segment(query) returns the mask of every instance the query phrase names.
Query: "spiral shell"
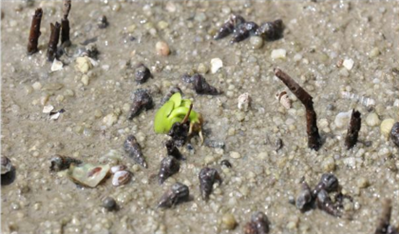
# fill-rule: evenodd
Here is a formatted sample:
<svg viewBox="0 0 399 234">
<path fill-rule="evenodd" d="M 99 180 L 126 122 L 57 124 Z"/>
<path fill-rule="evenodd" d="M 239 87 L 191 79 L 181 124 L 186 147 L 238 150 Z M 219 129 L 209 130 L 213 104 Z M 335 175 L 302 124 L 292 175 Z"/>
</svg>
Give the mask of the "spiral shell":
<svg viewBox="0 0 399 234">
<path fill-rule="evenodd" d="M 292 105 L 292 102 L 288 95 L 286 91 L 281 91 L 283 92 L 279 92 L 276 94 L 276 98 L 280 103 L 281 104 L 287 109 L 290 109 Z"/>
<path fill-rule="evenodd" d="M 118 186 L 126 184 L 130 181 L 132 176 L 131 172 L 127 171 L 117 171 L 114 175 L 112 179 L 112 183 L 114 186 Z"/>
</svg>

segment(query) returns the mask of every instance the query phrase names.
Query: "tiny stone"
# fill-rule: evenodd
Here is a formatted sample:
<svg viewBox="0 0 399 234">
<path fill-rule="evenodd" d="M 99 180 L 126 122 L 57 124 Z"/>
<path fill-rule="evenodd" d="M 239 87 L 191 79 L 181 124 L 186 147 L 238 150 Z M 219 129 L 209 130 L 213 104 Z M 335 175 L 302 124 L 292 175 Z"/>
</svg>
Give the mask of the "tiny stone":
<svg viewBox="0 0 399 234">
<path fill-rule="evenodd" d="M 373 58 L 377 57 L 380 53 L 379 49 L 377 48 L 379 47 L 374 47 L 369 53 L 369 57 L 372 58 Z"/>
<path fill-rule="evenodd" d="M 357 182 L 357 186 L 360 188 L 365 188 L 369 186 L 370 185 L 369 181 L 365 178 L 362 177 L 358 179 Z"/>
<path fill-rule="evenodd" d="M 89 83 L 90 78 L 89 77 L 89 76 L 85 74 L 83 75 L 81 80 L 84 85 L 87 86 Z"/>
<path fill-rule="evenodd" d="M 395 122 L 395 120 L 393 119 L 387 119 L 383 120 L 380 126 L 380 130 L 382 135 L 383 135 L 385 139 L 388 139 L 388 137 Z"/>
<path fill-rule="evenodd" d="M 98 109 L 94 111 L 94 115 L 97 119 L 98 118 L 102 117 L 102 111 Z"/>
<path fill-rule="evenodd" d="M 133 33 L 136 27 L 136 25 L 134 24 L 131 25 L 126 28 L 127 33 L 128 32 L 129 33 Z"/>
<path fill-rule="evenodd" d="M 286 50 L 284 49 L 276 49 L 272 51 L 271 56 L 272 59 L 285 59 L 286 57 Z"/>
<path fill-rule="evenodd" d="M 211 72 L 212 74 L 216 73 L 219 69 L 223 67 L 223 61 L 219 58 L 213 58 L 213 60 L 212 58 L 210 62 L 211 66 Z"/>
<path fill-rule="evenodd" d="M 371 113 L 367 115 L 366 120 L 365 120 L 367 125 L 371 127 L 379 126 L 380 122 L 378 115 L 374 112 Z"/>
<path fill-rule="evenodd" d="M 103 123 L 104 123 L 109 127 L 113 125 L 117 122 L 118 118 L 118 117 L 115 113 L 111 113 L 107 115 L 103 118 Z"/>
<path fill-rule="evenodd" d="M 37 91 L 41 89 L 42 87 L 41 83 L 39 82 L 35 82 L 34 84 L 33 82 L 33 86 L 32 84 L 33 89 Z"/>
<path fill-rule="evenodd" d="M 103 202 L 102 206 L 106 209 L 106 210 L 111 211 L 115 210 L 117 206 L 116 203 L 116 202 L 112 197 L 108 197 L 104 199 Z"/>
<path fill-rule="evenodd" d="M 50 113 L 54 108 L 54 106 L 50 105 L 45 106 L 43 107 L 43 111 L 41 112 L 46 113 Z"/>
<path fill-rule="evenodd" d="M 346 59 L 343 61 L 343 65 L 347 70 L 351 70 L 352 69 L 354 65 L 354 61 L 351 59 Z"/>
<path fill-rule="evenodd" d="M 170 50 L 168 44 L 166 42 L 160 41 L 158 42 L 157 42 L 155 47 L 156 51 L 156 52 L 158 55 L 167 56 L 170 54 Z"/>
<path fill-rule="evenodd" d="M 390 137 L 394 144 L 398 147 L 399 147 L 399 122 L 396 122 L 393 126 L 390 133 Z"/>
<path fill-rule="evenodd" d="M 233 230 L 237 225 L 237 223 L 235 218 L 232 214 L 228 213 L 227 213 L 223 215 L 222 220 L 222 228 L 228 230 Z"/>
<path fill-rule="evenodd" d="M 64 101 L 65 98 L 64 95 L 59 94 L 58 96 L 57 94 L 56 101 L 60 103 L 60 102 Z"/>
<path fill-rule="evenodd" d="M 206 74 L 209 70 L 208 65 L 207 67 L 204 63 L 200 63 L 198 66 L 197 71 L 202 74 Z"/>
<path fill-rule="evenodd" d="M 233 159 L 237 159 L 241 158 L 241 157 L 240 153 L 233 151 L 231 152 L 230 153 L 230 157 L 235 158 Z"/>
<path fill-rule="evenodd" d="M 322 166 L 324 170 L 324 171 L 331 172 L 335 170 L 336 166 L 335 162 L 333 157 L 329 157 L 327 158 L 323 161 Z"/>
<path fill-rule="evenodd" d="M 86 56 L 82 57 L 78 57 L 76 60 L 76 63 L 75 68 L 79 71 L 85 74 L 86 73 L 93 67 L 93 63 L 92 65 L 90 58 Z"/>
<path fill-rule="evenodd" d="M 262 47 L 263 45 L 263 39 L 261 37 L 257 36 L 253 36 L 251 37 L 250 38 L 250 42 L 252 46 L 253 49 L 258 49 Z"/>
</svg>

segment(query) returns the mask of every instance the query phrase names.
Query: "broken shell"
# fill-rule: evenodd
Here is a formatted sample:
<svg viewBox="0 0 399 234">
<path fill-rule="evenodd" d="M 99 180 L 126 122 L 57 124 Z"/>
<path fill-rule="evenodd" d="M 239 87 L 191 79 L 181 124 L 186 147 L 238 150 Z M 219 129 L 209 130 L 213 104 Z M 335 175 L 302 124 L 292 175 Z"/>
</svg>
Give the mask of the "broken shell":
<svg viewBox="0 0 399 234">
<path fill-rule="evenodd" d="M 131 172 L 127 171 L 117 171 L 114 175 L 112 179 L 112 183 L 114 186 L 118 186 L 126 184 L 130 181 L 132 176 Z"/>
<path fill-rule="evenodd" d="M 281 91 L 283 92 L 280 92 L 276 94 L 276 98 L 280 103 L 282 105 L 287 109 L 290 109 L 292 105 L 292 102 L 288 95 L 286 91 Z"/>
<path fill-rule="evenodd" d="M 3 175 L 11 171 L 12 167 L 11 161 L 6 157 L 5 156 L 1 156 L 1 175 Z"/>
<path fill-rule="evenodd" d="M 69 178 L 76 183 L 86 186 L 94 188 L 95 187 L 105 178 L 110 170 L 110 166 L 108 165 L 100 165 L 84 164 L 80 166 L 71 165 L 70 170 L 69 168 L 68 174 Z"/>
<path fill-rule="evenodd" d="M 111 167 L 111 173 L 114 174 L 119 171 L 123 171 L 127 169 L 128 168 L 124 165 L 119 165 Z"/>
<path fill-rule="evenodd" d="M 251 98 L 249 94 L 248 93 L 245 93 L 241 94 L 238 98 L 238 109 L 243 110 L 246 112 L 247 112 L 251 104 L 252 99 Z"/>
</svg>

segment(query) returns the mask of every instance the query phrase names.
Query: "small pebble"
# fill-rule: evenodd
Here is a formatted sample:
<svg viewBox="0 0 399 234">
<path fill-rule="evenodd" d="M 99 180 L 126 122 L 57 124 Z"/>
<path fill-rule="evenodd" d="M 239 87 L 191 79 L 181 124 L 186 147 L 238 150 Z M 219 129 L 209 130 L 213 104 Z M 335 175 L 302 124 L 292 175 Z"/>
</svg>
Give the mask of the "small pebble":
<svg viewBox="0 0 399 234">
<path fill-rule="evenodd" d="M 377 126 L 381 123 L 380 122 L 378 115 L 374 112 L 373 112 L 369 114 L 368 114 L 365 121 L 368 126 L 373 127 Z"/>
<path fill-rule="evenodd" d="M 365 188 L 369 186 L 370 185 L 369 181 L 365 178 L 362 177 L 358 179 L 357 182 L 357 186 L 360 188 Z"/>
<path fill-rule="evenodd" d="M 103 123 L 107 125 L 109 127 L 113 125 L 117 122 L 118 118 L 118 117 L 115 113 L 111 113 L 107 115 L 103 118 Z"/>
<path fill-rule="evenodd" d="M 385 139 L 388 139 L 389 136 L 393 126 L 395 122 L 395 120 L 393 119 L 386 119 L 384 120 L 383 120 L 380 126 L 380 130 L 382 135 L 383 135 Z"/>
<path fill-rule="evenodd" d="M 258 49 L 262 47 L 263 46 L 263 42 L 264 42 L 262 38 L 258 36 L 254 36 L 250 37 L 250 42 L 252 46 L 253 49 Z"/>
<path fill-rule="evenodd" d="M 112 197 L 106 197 L 103 201 L 103 202 L 102 206 L 108 211 L 112 211 L 116 210 L 117 207 L 116 202 Z"/>
<path fill-rule="evenodd" d="M 86 87 L 89 83 L 89 81 L 90 79 L 88 75 L 84 74 L 81 79 L 81 81 Z"/>
<path fill-rule="evenodd" d="M 45 106 L 43 107 L 43 111 L 41 112 L 46 113 L 50 113 L 54 108 L 54 106 L 50 105 Z"/>
<path fill-rule="evenodd" d="M 227 213 L 223 215 L 222 220 L 222 228 L 227 230 L 231 230 L 235 229 L 236 225 L 237 227 L 237 222 L 234 216 L 230 213 Z"/>
<path fill-rule="evenodd" d="M 205 74 L 209 71 L 208 65 L 207 67 L 204 63 L 201 63 L 199 64 L 197 69 L 198 73 Z"/>
<path fill-rule="evenodd" d="M 348 70 L 351 70 L 352 69 L 354 65 L 354 61 L 351 59 L 346 59 L 344 60 L 342 65 Z"/>
<path fill-rule="evenodd" d="M 327 158 L 323 161 L 322 166 L 323 170 L 327 172 L 331 172 L 335 170 L 336 166 L 335 162 L 333 157 L 329 157 Z"/>
<path fill-rule="evenodd" d="M 34 82 L 32 86 L 34 90 L 37 90 L 35 91 L 41 90 L 42 86 L 43 85 L 39 82 L 35 82 L 35 84 Z"/>
<path fill-rule="evenodd" d="M 377 48 L 379 47 L 374 47 L 369 53 L 369 57 L 372 58 L 373 58 L 377 57 L 380 53 L 379 49 Z"/>
<path fill-rule="evenodd" d="M 286 50 L 284 49 L 276 49 L 272 51 L 271 54 L 271 58 L 274 59 L 285 59 L 286 57 Z"/>
<path fill-rule="evenodd" d="M 230 157 L 235 158 L 233 159 L 237 159 L 241 158 L 241 157 L 240 153 L 233 151 L 231 152 L 230 153 Z"/>
<path fill-rule="evenodd" d="M 210 62 L 211 66 L 211 72 L 212 74 L 216 73 L 219 69 L 223 67 L 223 61 L 219 58 L 213 58 L 213 60 L 212 58 Z"/>
<path fill-rule="evenodd" d="M 85 74 L 86 73 L 93 67 L 93 65 L 89 57 L 85 56 L 83 57 L 79 57 L 76 59 L 76 63 L 75 68 L 79 71 Z"/>
<path fill-rule="evenodd" d="M 158 55 L 167 56 L 170 54 L 170 50 L 168 44 L 166 42 L 160 41 L 158 42 L 157 42 L 155 47 L 156 51 L 156 52 Z"/>
</svg>

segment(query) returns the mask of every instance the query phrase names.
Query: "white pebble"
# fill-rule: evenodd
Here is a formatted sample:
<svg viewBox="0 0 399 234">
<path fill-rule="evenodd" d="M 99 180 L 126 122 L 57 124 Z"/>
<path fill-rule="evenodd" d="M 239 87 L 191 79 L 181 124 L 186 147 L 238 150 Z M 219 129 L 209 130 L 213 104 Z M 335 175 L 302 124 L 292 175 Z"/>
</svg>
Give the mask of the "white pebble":
<svg viewBox="0 0 399 234">
<path fill-rule="evenodd" d="M 158 41 L 156 44 L 155 48 L 158 55 L 167 56 L 170 54 L 170 49 L 167 43 L 162 41 Z"/>
<path fill-rule="evenodd" d="M 233 159 L 237 159 L 241 158 L 241 157 L 240 153 L 233 151 L 231 152 L 230 153 L 230 157 L 235 158 Z"/>
<path fill-rule="evenodd" d="M 84 74 L 81 79 L 81 81 L 86 87 L 89 83 L 89 79 L 90 80 L 88 75 Z"/>
<path fill-rule="evenodd" d="M 42 86 L 43 85 L 39 82 L 35 82 L 35 84 L 34 82 L 32 86 L 33 88 L 33 89 L 37 91 L 37 90 L 41 90 Z"/>
<path fill-rule="evenodd" d="M 351 70 L 352 69 L 354 65 L 354 61 L 351 59 L 346 59 L 343 61 L 343 65 L 347 70 Z"/>
<path fill-rule="evenodd" d="M 93 67 L 93 65 L 89 57 L 85 56 L 83 57 L 79 57 L 76 59 L 76 63 L 75 68 L 79 71 L 85 74 L 86 73 Z"/>
<path fill-rule="evenodd" d="M 382 135 L 383 135 L 385 139 L 388 139 L 390 133 L 393 126 L 395 122 L 395 120 L 393 119 L 386 119 L 384 120 L 383 120 L 380 126 L 380 130 Z"/>
<path fill-rule="evenodd" d="M 58 71 L 63 69 L 63 63 L 60 61 L 56 59 L 54 59 L 54 60 L 51 67 L 51 71 Z"/>
<path fill-rule="evenodd" d="M 243 110 L 246 112 L 247 112 L 250 106 L 252 100 L 251 99 L 251 98 L 248 93 L 245 93 L 241 94 L 238 98 L 238 109 Z"/>
<path fill-rule="evenodd" d="M 103 118 L 103 123 L 107 125 L 109 127 L 116 123 L 118 119 L 118 116 L 116 114 L 112 113 L 111 113 L 107 115 Z"/>
<path fill-rule="evenodd" d="M 286 50 L 284 49 L 276 49 L 272 51 L 271 56 L 272 59 L 285 59 L 286 57 Z"/>
<path fill-rule="evenodd" d="M 216 73 L 219 69 L 223 67 L 223 61 L 219 58 L 213 58 L 213 60 L 212 58 L 210 62 L 211 64 L 211 72 L 212 74 Z"/>
<path fill-rule="evenodd" d="M 50 113 L 54 108 L 54 106 L 50 105 L 46 105 L 48 106 L 44 106 L 43 111 L 43 113 Z"/>
<path fill-rule="evenodd" d="M 373 112 L 367 115 L 366 120 L 365 120 L 367 125 L 371 127 L 379 126 L 380 122 L 378 115 L 375 113 Z"/>
</svg>

